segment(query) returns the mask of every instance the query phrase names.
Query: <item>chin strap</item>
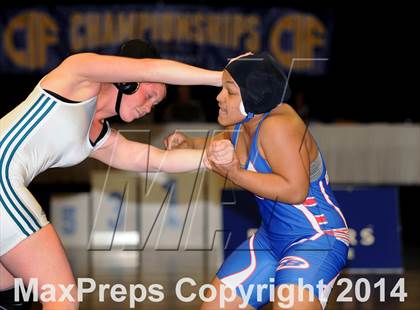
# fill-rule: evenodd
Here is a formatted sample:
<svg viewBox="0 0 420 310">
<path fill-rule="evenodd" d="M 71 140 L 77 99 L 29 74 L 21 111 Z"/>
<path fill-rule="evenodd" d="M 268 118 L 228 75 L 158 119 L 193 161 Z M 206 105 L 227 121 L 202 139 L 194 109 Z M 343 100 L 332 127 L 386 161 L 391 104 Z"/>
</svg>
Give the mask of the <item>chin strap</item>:
<svg viewBox="0 0 420 310">
<path fill-rule="evenodd" d="M 240 122 L 242 124 L 247 122 L 254 117 L 254 113 L 250 112 L 246 112 L 245 109 L 243 102 L 244 101 L 241 101 L 239 107 L 241 114 L 245 116 L 245 119 Z"/>
<path fill-rule="evenodd" d="M 244 120 L 241 121 L 241 125 L 242 124 L 247 122 L 254 117 L 254 113 L 250 112 L 248 112 L 247 115 Z"/>
<path fill-rule="evenodd" d="M 120 90 L 118 90 L 118 93 L 115 106 L 115 110 L 118 116 L 120 115 L 121 99 L 122 101 L 123 92 Z"/>
</svg>

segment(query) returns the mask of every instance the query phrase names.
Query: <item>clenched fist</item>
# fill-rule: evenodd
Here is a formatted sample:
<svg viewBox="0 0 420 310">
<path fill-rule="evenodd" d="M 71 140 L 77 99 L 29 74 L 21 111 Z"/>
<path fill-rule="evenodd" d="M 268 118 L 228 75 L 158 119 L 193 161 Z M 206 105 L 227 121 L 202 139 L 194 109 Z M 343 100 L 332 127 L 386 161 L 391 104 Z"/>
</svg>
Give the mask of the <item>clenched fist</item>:
<svg viewBox="0 0 420 310">
<path fill-rule="evenodd" d="M 231 141 L 223 139 L 224 140 L 217 140 L 212 142 L 209 147 L 207 151 L 207 156 L 209 160 L 210 161 L 217 165 L 225 165 L 231 163 L 234 157 L 234 151 L 235 153 L 234 147 L 231 142 Z"/>
<path fill-rule="evenodd" d="M 240 165 L 233 146 L 230 140 L 217 140 L 212 142 L 207 150 L 207 164 L 211 164 L 211 170 L 212 170 L 224 177 L 227 177 L 232 180 L 232 179 L 240 170 Z"/>
</svg>

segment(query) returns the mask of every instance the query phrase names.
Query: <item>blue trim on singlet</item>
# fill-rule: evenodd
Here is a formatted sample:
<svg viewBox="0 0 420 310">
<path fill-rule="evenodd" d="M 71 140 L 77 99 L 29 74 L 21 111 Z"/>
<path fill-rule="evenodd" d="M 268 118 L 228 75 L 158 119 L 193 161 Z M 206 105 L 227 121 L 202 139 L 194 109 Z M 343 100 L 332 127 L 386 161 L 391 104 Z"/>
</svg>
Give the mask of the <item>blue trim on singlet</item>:
<svg viewBox="0 0 420 310">
<path fill-rule="evenodd" d="M 247 162 L 244 169 L 248 169 L 249 163 L 252 162 L 254 166 L 254 167 L 258 165 L 259 164 L 263 165 L 263 167 L 268 170 L 263 172 L 272 172 L 272 170 L 270 166 L 266 160 L 261 156 L 258 150 L 258 136 L 261 125 L 264 120 L 269 114 L 271 112 L 266 112 L 263 116 L 259 122 L 257 126 L 254 134 L 252 140 L 250 151 L 249 153 Z"/>
<path fill-rule="evenodd" d="M 5 149 L 0 160 L 1 173 L 5 172 L 5 177 L 7 184 L 4 184 L 2 176 L 0 179 L 0 185 L 4 192 L 8 201 L 33 232 L 37 231 L 41 226 L 34 216 L 20 199 L 10 183 L 9 173 L 10 165 L 14 155 L 23 142 L 28 136 L 50 112 L 56 104 L 55 100 L 49 104 L 48 108 L 40 115 L 45 106 L 47 106 L 50 99 L 48 97 L 44 100 L 39 108 L 31 115 L 32 111 L 39 106 L 40 101 L 45 97 L 43 93 L 34 104 L 6 135 L 0 143 L 0 145 L 6 141 L 10 135 L 14 134 Z M 18 220 L 17 220 L 0 195 L 0 200 L 8 213 L 26 236 L 31 235 L 22 226 Z M 38 229 L 35 229 L 30 222 L 27 217 L 25 217 L 11 198 L 8 191 L 10 191 L 20 206 L 31 219 Z M 25 132 L 8 156 L 7 154 L 13 143 L 18 139 L 22 132 Z M 28 130 L 27 128 L 32 121 L 38 117 L 38 118 L 32 126 Z M 16 130 L 25 120 L 25 124 L 16 132 Z M 5 158 L 8 157 L 6 165 L 4 168 Z"/>
<path fill-rule="evenodd" d="M 259 154 L 258 149 L 257 142 L 259 130 L 262 123 L 264 119 L 268 116 L 270 112 L 266 112 L 263 116 L 259 122 L 257 126 L 254 134 L 252 140 L 251 146 L 246 163 L 243 169 L 247 169 L 251 158 L 253 153 L 254 154 L 256 155 L 252 156 L 254 157 L 252 161 L 254 164 L 256 160 L 257 160 L 263 164 L 268 171 L 266 172 L 272 172 L 271 168 L 266 160 Z M 242 124 L 242 122 L 235 125 L 233 134 L 232 135 L 232 143 L 236 149 L 237 144 L 239 136 L 240 129 Z M 255 152 L 256 149 L 256 153 Z"/>
<path fill-rule="evenodd" d="M 235 149 L 238 141 L 239 135 L 241 124 L 242 123 L 239 123 L 235 125 L 233 133 L 231 139 L 232 143 L 234 147 Z"/>
</svg>

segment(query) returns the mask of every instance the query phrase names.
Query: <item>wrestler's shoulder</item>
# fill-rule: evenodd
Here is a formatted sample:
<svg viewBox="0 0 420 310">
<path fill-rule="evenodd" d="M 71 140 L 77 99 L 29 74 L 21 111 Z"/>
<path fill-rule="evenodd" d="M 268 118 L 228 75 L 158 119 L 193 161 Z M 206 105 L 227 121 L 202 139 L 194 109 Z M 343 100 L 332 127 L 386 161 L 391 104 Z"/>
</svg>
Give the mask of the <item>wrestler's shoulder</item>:
<svg viewBox="0 0 420 310">
<path fill-rule="evenodd" d="M 292 129 L 302 125 L 302 122 L 300 118 L 293 108 L 286 104 L 282 104 L 282 105 L 272 110 L 270 114 L 266 118 L 262 124 L 261 127 L 262 130 L 269 130 L 273 128 L 282 129 Z"/>
</svg>

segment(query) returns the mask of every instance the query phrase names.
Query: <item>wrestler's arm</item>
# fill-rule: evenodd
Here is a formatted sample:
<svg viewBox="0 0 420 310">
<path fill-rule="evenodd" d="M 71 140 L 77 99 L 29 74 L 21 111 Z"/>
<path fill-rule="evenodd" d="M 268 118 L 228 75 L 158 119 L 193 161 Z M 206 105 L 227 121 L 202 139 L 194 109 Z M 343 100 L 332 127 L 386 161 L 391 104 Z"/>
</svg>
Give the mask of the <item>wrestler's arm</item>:
<svg viewBox="0 0 420 310">
<path fill-rule="evenodd" d="M 79 53 L 68 57 L 61 65 L 66 67 L 76 75 L 88 81 L 101 83 L 105 82 L 131 82 L 136 81 L 159 82 L 168 84 L 183 85 L 202 85 L 221 86 L 222 75 L 222 71 L 215 71 L 203 69 L 175 61 L 163 59 L 140 59 L 91 53 Z"/>
<path fill-rule="evenodd" d="M 239 186 L 262 197 L 291 204 L 298 204 L 305 200 L 309 189 L 309 156 L 304 144 L 302 142 L 305 131 L 301 129 L 301 124 L 294 120 L 284 119 L 280 116 L 269 116 L 263 123 L 260 130 L 259 137 L 266 158 L 272 169 L 272 173 L 260 173 L 246 170 L 240 167 L 236 157 L 234 161 L 229 165 L 224 167 L 224 173 L 227 173 L 229 179 Z M 217 166 L 212 168 L 217 172 Z M 209 155 L 210 161 L 213 157 Z"/>
<path fill-rule="evenodd" d="M 213 141 L 225 139 L 230 140 L 232 132 L 234 127 L 232 126 L 228 126 L 222 131 L 210 136 L 205 136 L 193 137 L 182 133 L 178 131 L 176 131 L 168 135 L 164 140 L 164 145 L 167 150 L 187 148 L 194 149 L 198 149 L 203 150 L 205 146 Z"/>
<path fill-rule="evenodd" d="M 203 151 L 201 150 L 182 149 L 169 151 L 162 150 L 153 146 L 133 141 L 127 139 L 113 129 L 110 135 L 101 147 L 91 153 L 90 157 L 94 158 L 112 167 L 119 169 L 136 172 L 151 171 L 178 172 L 191 171 L 205 166 L 202 161 Z"/>
</svg>

